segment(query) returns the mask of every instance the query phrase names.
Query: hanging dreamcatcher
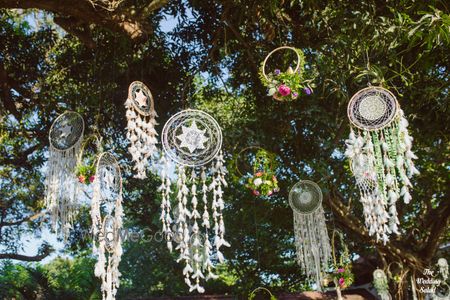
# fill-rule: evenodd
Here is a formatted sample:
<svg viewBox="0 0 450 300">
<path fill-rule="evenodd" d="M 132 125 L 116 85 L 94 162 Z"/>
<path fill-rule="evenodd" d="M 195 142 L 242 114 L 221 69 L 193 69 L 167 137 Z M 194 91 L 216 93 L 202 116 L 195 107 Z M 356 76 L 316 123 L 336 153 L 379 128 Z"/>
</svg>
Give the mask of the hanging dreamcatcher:
<svg viewBox="0 0 450 300">
<path fill-rule="evenodd" d="M 69 111 L 62 114 L 55 120 L 50 129 L 49 136 L 49 140 L 50 144 L 49 151 L 48 169 L 46 179 L 46 191 L 45 204 L 51 215 L 53 229 L 57 231 L 59 227 L 64 240 L 68 237 L 69 232 L 72 227 L 72 222 L 76 213 L 78 208 L 77 197 L 76 193 L 77 189 L 76 177 L 74 173 L 74 169 L 77 162 L 77 158 L 83 138 L 84 128 L 84 120 L 78 113 Z"/>
<path fill-rule="evenodd" d="M 225 261 L 220 248 L 224 246 L 230 246 L 224 239 L 225 229 L 222 212 L 224 208 L 223 195 L 223 187 L 226 187 L 224 160 L 221 152 L 222 138 L 221 129 L 215 119 L 203 111 L 189 109 L 180 112 L 171 117 L 164 126 L 162 133 L 162 142 L 165 155 L 161 158 L 164 166 L 161 176 L 162 182 L 160 189 L 162 193 L 161 218 L 168 248 L 172 250 L 173 242 L 177 243 L 175 248 L 180 254 L 178 260 L 184 263 L 183 273 L 186 284 L 190 287 L 190 291 L 196 290 L 202 294 L 205 290 L 200 284 L 201 279 L 214 279 L 218 277 L 213 272 L 213 256 L 220 262 Z M 177 178 L 172 191 L 172 177 L 169 172 L 169 160 L 175 162 Z M 205 166 L 214 160 L 210 169 Z M 177 202 L 172 206 L 172 199 Z"/>
<path fill-rule="evenodd" d="M 399 222 L 396 209 L 396 202 L 401 196 L 407 205 L 411 200 L 410 189 L 412 185 L 409 179 L 414 175 L 419 173 L 414 165 L 413 160 L 417 158 L 411 150 L 413 138 L 409 135 L 407 127 L 408 123 L 394 95 L 386 89 L 379 87 L 368 87 L 357 92 L 351 99 L 348 105 L 348 116 L 353 127 L 346 142 L 347 148 L 345 154 L 350 160 L 352 171 L 359 189 L 364 210 L 365 222 L 370 235 L 376 235 L 377 241 L 381 239 L 385 244 L 388 240 L 390 232 L 399 234 L 398 227 Z"/>
<path fill-rule="evenodd" d="M 142 179 L 146 178 L 146 169 L 148 165 L 148 161 L 156 150 L 157 138 L 156 139 L 157 133 L 155 129 L 157 115 L 154 109 L 153 97 L 148 87 L 141 82 L 135 81 L 129 85 L 128 97 L 125 103 L 125 106 L 127 110 L 126 115 L 128 121 L 127 128 L 127 138 L 131 144 L 129 151 L 135 164 L 134 168 L 135 172 L 134 177 Z"/>
<path fill-rule="evenodd" d="M 236 171 L 235 180 L 239 181 L 245 178 L 247 182 L 245 186 L 252 191 L 252 194 L 256 196 L 270 196 L 279 191 L 278 181 L 275 172 L 277 163 L 275 154 L 257 146 L 250 146 L 240 151 L 234 158 L 233 167 Z M 250 165 L 251 171 L 241 171 L 243 165 Z M 244 157 L 249 160 L 244 163 L 239 160 Z M 256 149 L 256 152 L 249 151 Z M 249 172 L 252 174 L 248 176 Z"/>
<path fill-rule="evenodd" d="M 271 96 L 275 99 L 281 101 L 291 101 L 296 99 L 303 94 L 309 95 L 312 93 L 312 89 L 310 85 L 311 80 L 305 78 L 305 60 L 303 52 L 299 49 L 287 46 L 282 46 L 271 51 L 266 57 L 261 66 L 260 73 L 260 77 L 263 84 L 268 90 L 268 96 Z M 272 72 L 267 72 L 266 66 L 270 57 L 276 52 L 282 50 L 292 50 L 296 55 L 296 64 L 294 70 L 290 65 L 287 70 L 283 72 L 279 68 L 275 68 Z"/>
<path fill-rule="evenodd" d="M 324 275 L 328 270 L 331 257 L 331 248 L 325 221 L 324 212 L 322 206 L 322 193 L 320 187 L 314 182 L 307 180 L 301 180 L 292 187 L 289 194 L 289 202 L 294 214 L 294 226 L 297 261 L 309 279 L 315 281 L 320 290 Z"/>
<path fill-rule="evenodd" d="M 387 277 L 384 271 L 380 269 L 376 269 L 373 273 L 373 284 L 381 300 L 391 300 L 392 298 L 389 292 L 389 288 L 388 281 Z"/>
<path fill-rule="evenodd" d="M 122 251 L 120 232 L 122 228 L 122 218 L 123 214 L 122 203 L 122 184 L 121 171 L 118 163 L 113 155 L 108 152 L 104 152 L 98 157 L 94 182 L 94 193 L 91 205 L 91 215 L 93 230 L 93 252 L 98 258 L 95 268 L 95 276 L 101 278 L 102 282 L 101 288 L 103 299 L 111 300 L 115 298 L 119 284 L 120 273 L 118 267 L 121 259 Z"/>
</svg>

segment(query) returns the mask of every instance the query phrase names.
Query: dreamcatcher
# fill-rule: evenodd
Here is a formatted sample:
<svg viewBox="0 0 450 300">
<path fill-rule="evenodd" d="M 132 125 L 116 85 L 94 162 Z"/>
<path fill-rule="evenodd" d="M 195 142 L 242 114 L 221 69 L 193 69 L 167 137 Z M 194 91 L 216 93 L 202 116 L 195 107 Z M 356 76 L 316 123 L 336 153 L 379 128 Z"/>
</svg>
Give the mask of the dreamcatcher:
<svg viewBox="0 0 450 300">
<path fill-rule="evenodd" d="M 119 284 L 120 273 L 118 267 L 121 259 L 122 251 L 120 232 L 122 228 L 122 218 L 123 214 L 122 203 L 122 183 L 120 167 L 118 163 L 112 154 L 108 152 L 103 152 L 98 159 L 94 182 L 94 193 L 91 205 L 91 215 L 93 230 L 93 252 L 98 258 L 95 268 L 95 276 L 101 278 L 102 282 L 101 288 L 103 299 L 111 300 L 115 298 Z"/>
<path fill-rule="evenodd" d="M 417 158 L 411 150 L 413 138 L 409 136 L 407 128 L 408 123 L 394 95 L 386 89 L 379 87 L 368 87 L 357 92 L 351 99 L 348 105 L 348 116 L 355 130 L 351 130 L 349 138 L 346 142 L 347 148 L 345 154 L 350 160 L 352 170 L 361 195 L 361 199 L 364 209 L 365 222 L 370 235 L 376 235 L 377 241 L 381 239 L 385 244 L 388 240 L 390 232 L 399 234 L 398 227 L 399 222 L 396 209 L 396 201 L 401 197 L 407 205 L 411 199 L 409 190 L 412 186 L 409 178 L 418 173 L 412 160 Z"/>
<path fill-rule="evenodd" d="M 295 241 L 297 256 L 297 261 L 302 268 L 309 279 L 315 280 L 318 288 L 320 288 L 323 281 L 323 275 L 329 268 L 329 264 L 331 257 L 331 248 L 325 221 L 324 212 L 322 206 L 322 193 L 320 187 L 314 182 L 307 180 L 301 180 L 292 187 L 289 194 L 289 202 L 294 214 L 294 223 Z"/>
<path fill-rule="evenodd" d="M 234 158 L 233 166 L 236 171 L 236 175 L 233 176 L 236 181 L 240 181 L 245 177 L 247 181 L 246 187 L 251 190 L 254 196 L 270 196 L 279 191 L 278 180 L 275 173 L 277 163 L 275 154 L 257 146 L 250 146 L 240 151 Z M 241 165 L 247 165 L 251 164 L 251 175 L 248 175 L 250 171 L 243 171 Z M 249 159 L 245 163 L 240 161 L 240 157 Z M 249 150 L 257 150 L 254 152 Z"/>
<path fill-rule="evenodd" d="M 230 246 L 224 239 L 225 229 L 222 212 L 224 208 L 223 195 L 223 187 L 226 187 L 224 160 L 221 152 L 222 136 L 221 130 L 216 120 L 203 111 L 189 109 L 180 112 L 171 117 L 164 126 L 162 133 L 162 142 L 165 155 L 161 158 L 164 166 L 161 176 L 163 181 L 160 189 L 162 193 L 161 218 L 168 248 L 172 251 L 172 242 L 178 243 L 175 248 L 180 254 L 177 262 L 182 261 L 185 266 L 183 270 L 186 284 L 190 287 L 190 291 L 196 290 L 202 294 L 205 290 L 200 284 L 201 279 L 214 279 L 218 277 L 212 271 L 213 248 L 219 262 L 223 262 L 224 258 L 220 248 L 224 246 Z M 176 190 L 172 191 L 172 179 L 169 173 L 169 159 L 176 163 Z M 173 209 L 171 205 L 172 194 L 176 195 L 177 206 Z M 212 167 L 208 169 L 204 166 L 215 160 Z"/>
<path fill-rule="evenodd" d="M 373 284 L 381 300 L 389 300 L 393 299 L 389 292 L 389 288 L 388 281 L 387 277 L 384 271 L 380 269 L 376 269 L 373 273 Z"/>
<path fill-rule="evenodd" d="M 74 168 L 77 162 L 77 156 L 80 150 L 81 141 L 83 140 L 84 126 L 84 120 L 78 113 L 69 111 L 59 116 L 54 122 L 50 128 L 49 137 L 50 146 L 46 180 L 46 190 L 45 205 L 50 212 L 53 228 L 56 232 L 59 226 L 64 240 L 68 237 L 69 232 L 72 227 L 72 222 L 77 210 L 77 186 Z"/>
<path fill-rule="evenodd" d="M 154 109 L 154 104 L 152 95 L 149 89 L 141 82 L 135 81 L 130 84 L 128 94 L 128 98 L 125 103 L 125 106 L 127 110 L 126 115 L 128 121 L 127 128 L 127 138 L 131 144 L 129 151 L 135 164 L 134 169 L 136 172 L 135 177 L 142 179 L 146 178 L 146 168 L 148 165 L 148 160 L 156 150 L 157 138 L 156 139 L 157 133 L 155 129 L 157 115 Z"/>
<path fill-rule="evenodd" d="M 268 96 L 272 96 L 275 100 L 282 101 L 291 101 L 296 99 L 303 93 L 309 96 L 312 92 L 312 89 L 310 85 L 311 79 L 305 79 L 305 69 L 304 71 L 305 60 L 303 52 L 299 49 L 287 46 L 283 46 L 275 49 L 267 55 L 261 66 L 260 73 L 260 78 L 262 82 L 268 89 Z M 295 70 L 290 65 L 286 71 L 282 71 L 277 68 L 272 71 L 274 72 L 267 72 L 266 66 L 270 57 L 276 52 L 282 50 L 284 51 L 289 50 L 296 54 Z"/>
</svg>

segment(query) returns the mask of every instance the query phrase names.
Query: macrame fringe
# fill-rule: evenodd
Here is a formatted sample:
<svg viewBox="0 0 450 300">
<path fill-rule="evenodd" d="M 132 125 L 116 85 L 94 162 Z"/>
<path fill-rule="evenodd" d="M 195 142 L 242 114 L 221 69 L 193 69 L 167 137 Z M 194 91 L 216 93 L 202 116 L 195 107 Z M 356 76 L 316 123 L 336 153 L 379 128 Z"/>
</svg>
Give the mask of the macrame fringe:
<svg viewBox="0 0 450 300">
<path fill-rule="evenodd" d="M 329 263 L 331 259 L 331 248 L 325 221 L 324 211 L 322 207 L 319 207 L 314 213 L 308 214 L 301 214 L 294 211 L 294 221 L 295 241 L 297 256 L 297 262 L 305 272 L 305 275 L 311 280 L 315 281 L 319 289 L 323 279 L 323 274 L 327 272 L 329 268 Z"/>
<path fill-rule="evenodd" d="M 161 157 L 161 163 L 164 167 L 161 174 L 162 182 L 159 190 L 162 194 L 161 213 L 160 218 L 162 222 L 163 230 L 169 250 L 173 250 L 173 242 L 177 243 L 175 249 L 180 253 L 177 262 L 184 262 L 183 274 L 185 278 L 185 282 L 189 287 L 190 292 L 195 290 L 201 294 L 205 291 L 201 284 L 201 280 L 217 279 L 219 277 L 213 273 L 214 266 L 211 260 L 214 254 L 220 263 L 224 262 L 224 257 L 221 251 L 221 247 L 231 247 L 224 237 L 225 227 L 222 212 L 224 208 L 223 193 L 223 187 L 227 186 L 225 179 L 226 172 L 222 153 L 218 153 L 214 166 L 209 170 L 213 178 L 209 179 L 205 168 L 200 169 L 199 175 L 195 169 L 188 169 L 183 166 L 178 166 L 177 172 L 178 178 L 176 182 L 177 217 L 174 221 L 171 216 L 171 196 L 172 192 L 170 179 L 168 175 L 168 163 L 165 157 Z M 172 232 L 172 226 L 176 229 Z"/>
<path fill-rule="evenodd" d="M 148 165 L 148 161 L 156 150 L 157 138 L 157 134 L 155 127 L 157 124 L 156 120 L 157 114 L 153 110 L 149 116 L 140 115 L 138 111 L 134 107 L 131 99 L 127 99 L 125 106 L 127 110 L 126 117 L 128 121 L 127 126 L 127 138 L 130 142 L 131 146 L 128 148 L 135 166 L 133 168 L 136 172 L 134 176 L 136 178 L 142 179 L 147 178 L 146 173 L 146 169 Z"/>
<path fill-rule="evenodd" d="M 345 154 L 351 160 L 351 165 L 361 196 L 360 200 L 363 205 L 366 226 L 369 231 L 369 235 L 375 235 L 377 241 L 381 240 L 386 245 L 391 233 L 399 234 L 398 226 L 399 222 L 396 207 L 396 203 L 401 197 L 406 205 L 411 201 L 410 189 L 412 185 L 409 178 L 419 173 L 412 160 L 417 158 L 411 150 L 413 138 L 409 134 L 407 129 L 408 123 L 404 116 L 403 111 L 399 110 L 399 115 L 392 123 L 383 129 L 371 131 L 351 131 L 349 137 L 346 141 L 347 148 Z"/>
<path fill-rule="evenodd" d="M 82 137 L 72 148 L 65 151 L 58 150 L 50 146 L 49 157 L 47 169 L 45 205 L 50 213 L 51 219 L 52 227 L 55 232 L 63 237 L 64 241 L 67 241 L 74 220 L 78 210 L 78 203 L 77 199 L 78 183 L 74 171 L 77 161 L 77 156 L 80 150 Z"/>
</svg>

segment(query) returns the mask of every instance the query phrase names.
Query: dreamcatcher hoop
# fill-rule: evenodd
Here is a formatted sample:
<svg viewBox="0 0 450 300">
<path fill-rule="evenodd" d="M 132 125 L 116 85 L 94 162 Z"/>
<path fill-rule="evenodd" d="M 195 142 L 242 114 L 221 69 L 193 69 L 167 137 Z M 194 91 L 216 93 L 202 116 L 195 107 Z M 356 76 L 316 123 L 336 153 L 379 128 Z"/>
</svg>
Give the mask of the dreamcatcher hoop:
<svg viewBox="0 0 450 300">
<path fill-rule="evenodd" d="M 150 90 L 145 84 L 139 81 L 134 81 L 129 85 L 128 94 L 128 99 L 130 99 L 133 107 L 142 115 L 147 116 L 154 114 L 154 99 Z M 143 97 L 143 94 L 147 98 L 146 105 L 146 110 L 142 109 L 142 105 L 139 102 L 140 99 L 137 100 L 137 97 Z"/>
<path fill-rule="evenodd" d="M 95 155 L 94 159 L 91 164 L 97 165 L 96 164 L 98 157 L 102 152 L 102 147 L 101 142 L 102 144 L 102 138 L 101 136 L 97 134 L 93 134 L 86 138 L 81 145 L 80 151 L 78 155 L 77 161 L 77 165 L 81 164 L 83 161 L 86 148 L 88 144 L 92 141 L 94 142 L 95 148 L 98 150 L 95 152 L 100 153 L 96 155 Z"/>
<path fill-rule="evenodd" d="M 356 127 L 363 130 L 373 131 L 382 129 L 390 124 L 397 116 L 400 109 L 398 102 L 394 94 L 385 88 L 371 86 L 360 90 L 352 96 L 348 104 L 347 113 L 350 122 Z"/>
<path fill-rule="evenodd" d="M 109 152 L 105 152 L 100 154 L 97 160 L 96 177 L 96 180 L 100 180 L 100 202 L 113 202 L 117 200 L 121 196 L 122 186 L 122 179 L 120 167 L 114 155 Z M 110 171 L 114 173 L 109 175 L 105 173 Z M 112 166 L 114 168 L 106 168 Z M 106 176 L 109 177 L 102 178 Z"/>
<path fill-rule="evenodd" d="M 270 80 L 265 71 L 265 68 L 268 60 L 271 55 L 278 51 L 287 49 L 295 52 L 297 56 L 297 64 L 294 70 L 294 73 L 296 73 L 299 69 L 301 65 L 301 57 L 300 55 L 294 47 L 288 46 L 281 46 L 271 51 L 266 57 L 263 62 L 262 68 L 262 72 L 264 77 L 266 80 Z"/>
<path fill-rule="evenodd" d="M 169 158 L 181 165 L 191 167 L 202 166 L 213 160 L 219 152 L 222 146 L 222 132 L 219 124 L 212 116 L 203 111 L 194 109 L 188 109 L 179 112 L 172 116 L 165 124 L 162 131 L 162 143 L 164 151 Z"/>
<path fill-rule="evenodd" d="M 245 175 L 239 168 L 239 160 L 243 154 L 249 150 L 256 149 L 257 151 L 260 150 L 265 150 L 265 149 L 259 146 L 249 146 L 244 148 L 235 156 L 234 161 L 235 169 L 240 177 L 244 177 Z M 273 162 L 271 162 L 270 169 L 274 170 L 273 169 Z M 255 156 L 256 158 L 256 154 L 255 152 Z M 254 171 L 253 168 L 252 171 Z"/>
<path fill-rule="evenodd" d="M 72 111 L 66 111 L 55 119 L 50 128 L 49 133 L 49 142 L 52 149 L 56 151 L 61 152 L 70 150 L 75 147 L 82 137 L 83 137 L 85 126 L 84 120 L 80 114 L 76 112 Z M 69 118 L 76 121 L 75 127 L 68 126 L 69 121 L 65 121 L 64 118 Z M 56 139 L 61 138 L 61 133 L 64 135 L 70 140 L 66 142 Z M 76 132 L 72 132 L 75 128 Z M 57 137 L 58 132 L 60 133 Z M 70 130 L 70 132 L 66 131 Z"/>
<path fill-rule="evenodd" d="M 303 215 L 309 215 L 315 212 L 320 208 L 322 204 L 323 196 L 322 192 L 319 186 L 315 182 L 308 180 L 300 180 L 292 187 L 289 193 L 289 203 L 294 212 Z M 307 187 L 316 193 L 317 198 L 316 203 L 310 203 L 313 201 L 311 193 L 306 193 L 310 191 L 305 191 L 304 186 L 309 186 Z M 295 193 L 300 192 L 299 196 L 301 199 L 293 199 L 296 197 Z M 303 205 L 303 208 L 300 208 L 299 205 Z M 298 200 L 300 203 L 294 202 Z"/>
</svg>

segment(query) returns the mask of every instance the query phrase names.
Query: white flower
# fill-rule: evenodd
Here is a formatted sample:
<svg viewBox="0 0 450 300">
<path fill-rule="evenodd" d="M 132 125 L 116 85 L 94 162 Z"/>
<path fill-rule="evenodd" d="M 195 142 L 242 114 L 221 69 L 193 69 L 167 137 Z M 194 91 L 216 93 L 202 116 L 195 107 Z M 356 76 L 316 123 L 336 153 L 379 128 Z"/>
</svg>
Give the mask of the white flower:
<svg viewBox="0 0 450 300">
<path fill-rule="evenodd" d="M 255 183 L 253 184 L 257 187 L 261 185 L 262 183 L 262 179 L 260 178 L 256 178 L 253 183 Z"/>
</svg>

